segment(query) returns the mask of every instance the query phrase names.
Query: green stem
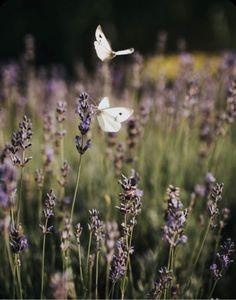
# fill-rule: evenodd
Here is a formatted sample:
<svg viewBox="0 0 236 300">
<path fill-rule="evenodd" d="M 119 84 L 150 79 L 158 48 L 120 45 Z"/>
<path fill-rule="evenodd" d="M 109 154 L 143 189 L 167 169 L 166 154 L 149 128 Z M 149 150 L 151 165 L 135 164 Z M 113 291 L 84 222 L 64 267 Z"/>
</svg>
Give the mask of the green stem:
<svg viewBox="0 0 236 300">
<path fill-rule="evenodd" d="M 92 233 L 90 231 L 89 241 L 87 253 L 86 269 L 86 278 L 88 281 L 88 274 L 89 262 L 89 258 L 91 246 Z"/>
<path fill-rule="evenodd" d="M 204 237 L 203 237 L 201 245 L 196 258 L 192 269 L 194 270 L 196 266 L 202 252 L 203 248 L 204 245 L 209 231 L 211 223 L 211 217 L 210 219 L 207 226 L 206 230 L 204 234 Z"/>
<path fill-rule="evenodd" d="M 174 246 L 170 245 L 168 258 L 168 262 L 167 266 L 168 272 L 170 269 L 171 260 L 172 252 L 172 247 Z M 164 299 L 166 299 L 167 293 L 167 287 L 164 292 Z"/>
<path fill-rule="evenodd" d="M 92 260 L 89 267 L 89 299 L 93 298 L 91 297 L 92 287 L 92 279 L 93 275 L 92 277 L 93 273 L 92 275 L 93 271 L 93 265 Z"/>
<path fill-rule="evenodd" d="M 185 287 L 184 292 L 184 294 L 189 287 L 190 287 L 191 283 L 191 277 L 195 268 L 197 264 L 203 249 L 203 247 L 205 243 L 210 227 L 211 223 L 211 218 L 210 218 L 206 229 L 201 243 L 200 248 L 198 252 L 197 256 L 194 263 L 192 265 L 191 271 L 188 273 L 190 274 L 189 279 Z"/>
<path fill-rule="evenodd" d="M 101 251 L 97 250 L 96 259 L 96 272 L 95 287 L 95 299 L 98 299 L 98 277 L 99 271 L 98 273 L 99 263 L 99 256 L 100 252 Z"/>
<path fill-rule="evenodd" d="M 10 268 L 13 276 L 14 278 L 14 266 L 12 256 L 10 249 L 9 242 L 9 237 L 8 233 L 6 233 L 4 234 L 6 246 L 8 259 L 9 261 Z"/>
<path fill-rule="evenodd" d="M 107 261 L 106 274 L 106 280 L 105 295 L 105 299 L 108 299 L 109 297 L 109 293 L 108 295 L 109 289 L 109 275 L 110 263 L 111 262 Z"/>
<path fill-rule="evenodd" d="M 45 257 L 45 250 L 46 234 L 48 233 L 44 232 L 43 241 L 42 258 L 41 275 L 41 294 L 40 298 L 41 300 L 43 299 L 44 283 L 44 273 Z M 47 229 L 48 217 L 47 219 L 46 217 L 45 226 L 44 228 L 46 232 Z"/>
<path fill-rule="evenodd" d="M 219 279 L 220 278 L 216 279 L 213 285 L 209 295 L 208 299 L 211 299 L 212 295 L 219 280 Z"/>
<path fill-rule="evenodd" d="M 19 299 L 23 299 L 22 292 L 21 276 L 19 262 L 18 263 L 19 259 L 20 261 L 19 254 L 16 254 L 15 257 L 16 271 L 17 279 L 19 294 Z"/>
<path fill-rule="evenodd" d="M 20 217 L 21 205 L 22 193 L 23 177 L 24 167 L 21 167 L 20 182 L 20 188 L 19 197 L 17 203 L 17 220 L 16 218 L 17 222 L 15 223 L 19 224 Z M 23 156 L 22 160 L 24 160 L 24 150 L 23 152 Z"/>
<path fill-rule="evenodd" d="M 74 211 L 75 202 L 77 195 L 79 183 L 81 170 L 81 166 L 82 154 L 80 154 L 79 161 L 78 170 L 77 174 L 76 185 L 73 198 L 71 210 L 70 219 L 71 224 L 72 224 Z M 82 134 L 81 147 L 83 147 L 83 136 Z"/>
<path fill-rule="evenodd" d="M 81 251 L 80 242 L 78 245 L 78 249 L 79 263 L 79 269 L 81 282 L 83 286 L 84 289 L 84 282 L 83 275 L 82 264 L 81 255 Z"/>
</svg>

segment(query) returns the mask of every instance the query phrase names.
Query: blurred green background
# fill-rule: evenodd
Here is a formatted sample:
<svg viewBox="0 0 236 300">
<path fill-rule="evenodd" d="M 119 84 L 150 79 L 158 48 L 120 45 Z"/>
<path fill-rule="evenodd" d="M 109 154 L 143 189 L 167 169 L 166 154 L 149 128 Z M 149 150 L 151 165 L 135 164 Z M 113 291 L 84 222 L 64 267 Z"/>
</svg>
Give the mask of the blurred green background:
<svg viewBox="0 0 236 300">
<path fill-rule="evenodd" d="M 93 48 L 94 32 L 97 25 L 102 24 L 107 35 L 111 39 L 114 49 L 119 49 L 125 47 L 133 47 L 143 54 L 152 54 L 156 48 L 158 33 L 164 30 L 168 33 L 167 51 L 172 52 L 176 51 L 179 38 L 186 40 L 188 51 L 197 50 L 215 52 L 227 49 L 236 49 L 236 7 L 229 0 L 180 0 L 176 1 L 168 0 L 131 0 L 127 1 L 123 0 L 116 1 L 108 0 L 41 0 L 37 1 L 23 0 L 6 0 L 0 7 L 0 29 L 1 35 L 0 62 L 4 62 L 9 59 L 17 58 L 24 48 L 24 36 L 29 33 L 33 34 L 36 40 L 37 64 L 63 63 L 69 70 L 73 70 L 74 62 L 83 59 L 87 66 L 92 67 L 95 56 Z"/>
</svg>

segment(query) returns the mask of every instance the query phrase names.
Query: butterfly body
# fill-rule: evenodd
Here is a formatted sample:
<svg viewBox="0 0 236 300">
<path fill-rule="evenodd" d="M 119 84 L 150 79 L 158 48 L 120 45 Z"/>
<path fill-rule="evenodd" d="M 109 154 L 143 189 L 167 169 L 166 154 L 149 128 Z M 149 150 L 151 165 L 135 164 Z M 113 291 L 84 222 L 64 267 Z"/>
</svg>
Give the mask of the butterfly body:
<svg viewBox="0 0 236 300">
<path fill-rule="evenodd" d="M 104 34 L 100 25 L 99 25 L 96 30 L 95 35 L 96 41 L 94 41 L 94 46 L 98 57 L 103 61 L 108 61 L 114 58 L 115 56 L 120 55 L 126 55 L 130 54 L 134 52 L 134 50 L 133 48 L 117 51 L 113 51 L 110 44 L 106 38 Z"/>
<path fill-rule="evenodd" d="M 117 132 L 119 131 L 121 127 L 121 123 L 125 121 L 133 114 L 133 110 L 129 108 L 121 107 L 110 107 L 109 101 L 108 97 L 104 97 L 99 104 L 97 108 L 97 116 L 98 122 L 102 130 L 106 132 Z"/>
</svg>

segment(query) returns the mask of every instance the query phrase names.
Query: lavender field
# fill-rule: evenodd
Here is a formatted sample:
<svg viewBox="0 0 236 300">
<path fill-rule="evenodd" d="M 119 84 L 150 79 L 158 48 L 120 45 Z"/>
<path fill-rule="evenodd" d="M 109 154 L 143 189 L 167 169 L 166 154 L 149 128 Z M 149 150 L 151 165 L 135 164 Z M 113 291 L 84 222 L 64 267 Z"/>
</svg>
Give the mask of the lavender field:
<svg viewBox="0 0 236 300">
<path fill-rule="evenodd" d="M 236 277 L 234 257 L 234 247 L 236 232 L 236 190 L 235 185 L 236 163 L 236 54 L 228 52 L 218 54 L 190 53 L 183 51 L 171 56 L 158 52 L 153 57 L 143 57 L 137 51 L 123 58 L 117 57 L 108 62 L 97 61 L 96 69 L 88 73 L 82 63 L 76 65 L 77 77 L 72 79 L 66 75 L 62 66 L 36 67 L 34 61 L 36 56 L 33 36 L 27 36 L 25 50 L 19 61 L 1 65 L 0 74 L 0 298 L 27 299 L 159 299 L 236 298 L 234 284 Z M 99 110 L 98 105 L 103 97 L 109 97 L 111 107 L 127 107 L 135 111 L 124 123 L 118 132 L 104 132 L 98 122 Z"/>
</svg>

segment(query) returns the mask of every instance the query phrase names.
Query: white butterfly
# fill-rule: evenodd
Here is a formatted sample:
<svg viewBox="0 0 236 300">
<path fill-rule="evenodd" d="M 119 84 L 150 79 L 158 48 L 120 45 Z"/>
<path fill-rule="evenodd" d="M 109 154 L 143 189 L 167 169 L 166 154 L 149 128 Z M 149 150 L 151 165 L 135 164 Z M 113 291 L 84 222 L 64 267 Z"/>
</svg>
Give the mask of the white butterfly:
<svg viewBox="0 0 236 300">
<path fill-rule="evenodd" d="M 96 41 L 94 41 L 94 44 L 97 55 L 102 61 L 105 61 L 113 59 L 115 56 L 120 55 L 126 55 L 131 54 L 134 52 L 134 48 L 132 48 L 124 50 L 117 51 L 113 51 L 109 43 L 104 34 L 100 25 L 97 28 L 95 33 Z"/>
<path fill-rule="evenodd" d="M 102 130 L 106 132 L 117 132 L 120 130 L 121 126 L 121 122 L 125 121 L 133 114 L 133 110 L 128 108 L 122 107 L 110 107 L 109 101 L 108 97 L 104 97 L 99 104 L 97 108 L 98 110 L 97 120 Z"/>
</svg>

